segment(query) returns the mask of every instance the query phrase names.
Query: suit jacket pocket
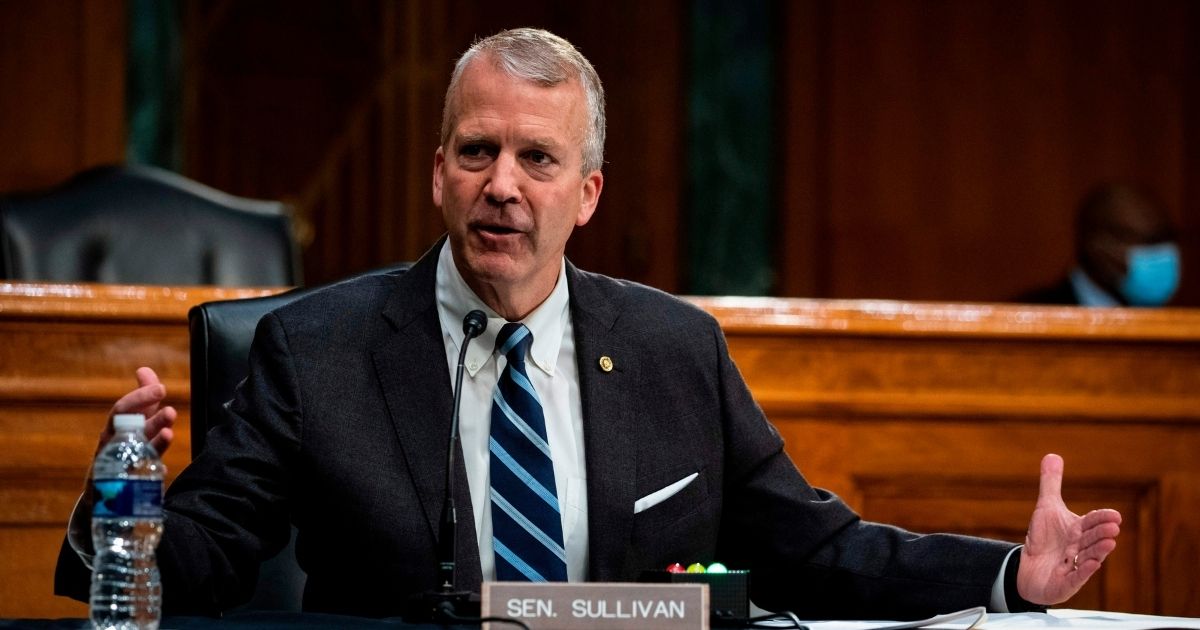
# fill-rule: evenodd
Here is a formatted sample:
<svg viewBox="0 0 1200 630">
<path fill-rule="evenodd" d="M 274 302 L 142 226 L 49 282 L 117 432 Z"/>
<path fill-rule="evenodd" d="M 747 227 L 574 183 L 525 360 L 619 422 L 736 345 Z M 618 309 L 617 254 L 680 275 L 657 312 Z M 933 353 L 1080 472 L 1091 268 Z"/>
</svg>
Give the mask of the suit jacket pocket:
<svg viewBox="0 0 1200 630">
<path fill-rule="evenodd" d="M 676 493 L 634 515 L 635 535 L 639 532 L 650 534 L 679 525 L 683 521 L 698 513 L 710 513 L 706 473 L 705 469 L 700 469 L 695 479 L 688 483 Z M 669 477 L 663 487 L 687 477 L 690 473 L 682 470 L 676 477 Z"/>
</svg>

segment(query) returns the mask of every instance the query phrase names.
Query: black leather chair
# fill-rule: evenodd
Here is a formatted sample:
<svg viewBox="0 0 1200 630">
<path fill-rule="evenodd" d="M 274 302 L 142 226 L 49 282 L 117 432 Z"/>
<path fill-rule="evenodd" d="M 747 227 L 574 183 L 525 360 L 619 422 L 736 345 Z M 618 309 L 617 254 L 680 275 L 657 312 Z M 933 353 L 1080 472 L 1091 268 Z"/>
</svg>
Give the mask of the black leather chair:
<svg viewBox="0 0 1200 630">
<path fill-rule="evenodd" d="M 294 238 L 290 211 L 284 203 L 252 200 L 229 195 L 168 171 L 148 166 L 102 166 L 82 173 L 57 188 L 33 194 L 0 198 L 0 278 L 29 281 L 251 286 L 301 285 L 298 247 Z"/>
<path fill-rule="evenodd" d="M 258 320 L 268 312 L 315 291 L 320 287 L 296 289 L 276 295 L 256 298 L 208 302 L 193 307 L 189 312 L 191 363 L 191 456 L 195 457 L 205 448 L 207 431 L 222 421 L 227 403 L 233 396 L 235 388 L 246 377 L 248 354 Z M 295 528 L 288 546 L 275 557 L 262 564 L 255 594 L 250 601 L 238 610 L 270 610 L 299 611 L 301 607 L 305 576 L 295 559 Z M 404 273 L 412 263 L 402 263 L 397 265 L 369 271 L 357 276 L 386 273 L 397 274 Z"/>
</svg>

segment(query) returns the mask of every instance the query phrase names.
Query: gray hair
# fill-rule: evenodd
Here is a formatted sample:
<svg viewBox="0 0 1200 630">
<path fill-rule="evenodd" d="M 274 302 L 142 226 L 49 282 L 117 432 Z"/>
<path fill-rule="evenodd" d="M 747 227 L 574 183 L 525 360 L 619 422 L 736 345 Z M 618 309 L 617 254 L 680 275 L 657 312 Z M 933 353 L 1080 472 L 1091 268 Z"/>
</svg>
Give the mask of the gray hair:
<svg viewBox="0 0 1200 630">
<path fill-rule="evenodd" d="M 463 72 L 470 62 L 482 54 L 490 55 L 496 67 L 513 77 L 534 82 L 544 87 L 552 87 L 571 80 L 578 80 L 585 92 L 589 118 L 584 138 L 582 154 L 582 171 L 584 175 L 602 168 L 606 128 L 604 91 L 600 80 L 592 65 L 570 42 L 545 30 L 529 28 L 520 28 L 503 31 L 474 43 L 456 62 L 445 97 L 440 141 L 446 146 L 455 123 L 453 107 Z"/>
</svg>

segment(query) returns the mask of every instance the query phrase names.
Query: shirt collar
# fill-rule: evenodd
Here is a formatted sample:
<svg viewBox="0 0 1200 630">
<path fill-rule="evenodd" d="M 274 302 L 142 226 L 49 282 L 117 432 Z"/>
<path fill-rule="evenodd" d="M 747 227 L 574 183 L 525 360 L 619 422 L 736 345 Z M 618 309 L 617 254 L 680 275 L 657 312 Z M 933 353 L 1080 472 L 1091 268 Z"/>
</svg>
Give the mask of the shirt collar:
<svg viewBox="0 0 1200 630">
<path fill-rule="evenodd" d="M 454 347 L 456 356 L 460 350 L 464 337 L 461 322 L 467 313 L 474 309 L 482 310 L 488 317 L 487 329 L 469 345 L 465 367 L 472 377 L 493 358 L 496 338 L 501 328 L 507 321 L 484 303 L 465 282 L 455 264 L 448 239 L 439 253 L 436 280 L 436 293 L 440 320 L 445 334 Z M 531 362 L 551 377 L 555 371 L 568 314 L 569 298 L 564 259 L 560 264 L 559 274 L 555 287 L 549 296 L 522 321 L 533 334 L 534 340 L 530 353 Z"/>
<path fill-rule="evenodd" d="M 1121 306 L 1120 302 L 1100 286 L 1081 268 L 1076 267 L 1070 274 L 1070 280 L 1081 306 L 1098 307 L 1117 307 Z"/>
</svg>

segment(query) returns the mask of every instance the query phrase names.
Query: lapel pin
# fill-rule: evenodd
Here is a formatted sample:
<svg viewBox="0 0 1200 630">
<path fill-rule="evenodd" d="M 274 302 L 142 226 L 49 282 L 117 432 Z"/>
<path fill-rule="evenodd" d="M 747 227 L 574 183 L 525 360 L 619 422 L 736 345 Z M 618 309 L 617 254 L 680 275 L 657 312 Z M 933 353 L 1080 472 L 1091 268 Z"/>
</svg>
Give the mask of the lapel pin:
<svg viewBox="0 0 1200 630">
<path fill-rule="evenodd" d="M 611 372 L 613 368 L 613 362 L 611 358 L 607 356 L 602 356 L 599 360 L 599 364 L 602 371 L 607 372 Z"/>
</svg>

